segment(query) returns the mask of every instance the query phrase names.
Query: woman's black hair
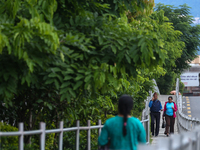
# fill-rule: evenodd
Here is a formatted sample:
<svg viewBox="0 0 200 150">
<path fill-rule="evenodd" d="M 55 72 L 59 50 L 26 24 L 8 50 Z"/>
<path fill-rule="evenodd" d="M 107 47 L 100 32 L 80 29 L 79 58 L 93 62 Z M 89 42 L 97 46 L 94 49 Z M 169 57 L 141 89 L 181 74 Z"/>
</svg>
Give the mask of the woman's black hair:
<svg viewBox="0 0 200 150">
<path fill-rule="evenodd" d="M 125 136 L 127 132 L 126 130 L 127 120 L 128 115 L 130 114 L 133 107 L 133 100 L 131 96 L 126 95 L 122 95 L 119 99 L 118 109 L 120 114 L 124 116 L 123 127 L 123 135 Z"/>
<path fill-rule="evenodd" d="M 173 97 L 171 96 L 170 96 L 168 97 L 168 101 L 170 97 L 173 101 Z"/>
<path fill-rule="evenodd" d="M 153 96 L 157 95 L 157 93 L 156 91 L 153 95 Z"/>
</svg>

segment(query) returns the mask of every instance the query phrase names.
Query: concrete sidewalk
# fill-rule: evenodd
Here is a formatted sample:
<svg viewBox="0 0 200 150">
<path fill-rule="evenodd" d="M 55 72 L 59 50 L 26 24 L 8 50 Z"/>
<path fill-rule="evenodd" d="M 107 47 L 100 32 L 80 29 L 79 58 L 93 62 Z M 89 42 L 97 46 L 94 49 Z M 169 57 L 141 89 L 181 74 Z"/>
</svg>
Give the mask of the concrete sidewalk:
<svg viewBox="0 0 200 150">
<path fill-rule="evenodd" d="M 159 135 L 156 137 L 152 137 L 153 140 L 151 144 L 154 145 L 157 143 L 158 139 L 163 138 L 169 138 L 164 134 L 165 128 L 162 128 L 162 122 L 163 122 L 162 118 L 163 112 L 161 112 L 160 123 L 160 128 Z M 176 100 L 176 96 L 168 95 L 159 95 L 158 99 L 159 99 L 162 105 L 162 106 L 164 110 L 164 105 L 167 100 L 168 102 L 168 97 L 171 96 L 173 97 L 173 100 L 177 105 Z M 177 118 L 175 119 L 174 134 L 178 134 L 177 122 Z"/>
</svg>

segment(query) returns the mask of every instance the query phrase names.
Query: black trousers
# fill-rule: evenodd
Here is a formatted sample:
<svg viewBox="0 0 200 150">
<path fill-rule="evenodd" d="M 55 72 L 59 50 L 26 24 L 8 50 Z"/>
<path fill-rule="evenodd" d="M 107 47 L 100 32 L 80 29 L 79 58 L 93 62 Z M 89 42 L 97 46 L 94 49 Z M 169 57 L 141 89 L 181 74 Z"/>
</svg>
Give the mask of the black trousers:
<svg viewBox="0 0 200 150">
<path fill-rule="evenodd" d="M 152 112 L 150 113 L 151 119 L 151 129 L 152 135 L 158 136 L 157 135 L 159 134 L 160 120 L 160 112 Z M 154 119 L 156 122 L 156 130 L 154 127 Z M 154 133 L 155 131 L 155 135 Z"/>
</svg>

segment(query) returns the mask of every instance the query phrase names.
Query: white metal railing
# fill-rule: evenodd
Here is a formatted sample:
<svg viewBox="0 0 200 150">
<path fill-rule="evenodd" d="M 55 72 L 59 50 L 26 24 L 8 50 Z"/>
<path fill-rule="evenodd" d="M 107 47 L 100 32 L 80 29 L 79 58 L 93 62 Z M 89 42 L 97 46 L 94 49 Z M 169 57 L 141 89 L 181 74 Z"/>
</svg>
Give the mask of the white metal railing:
<svg viewBox="0 0 200 150">
<path fill-rule="evenodd" d="M 182 95 L 179 95 L 179 78 L 177 78 L 176 87 L 176 93 L 177 103 L 178 109 L 177 113 L 178 129 L 180 133 L 184 132 L 185 131 L 191 131 L 196 128 L 196 127 L 200 125 L 200 120 L 196 118 L 192 117 L 190 117 L 186 115 L 182 112 Z"/>
<path fill-rule="evenodd" d="M 147 120 L 147 122 L 143 122 L 143 126 L 144 126 L 146 132 L 146 136 L 147 144 L 149 144 L 150 140 L 150 120 L 149 111 L 148 104 L 150 100 L 151 96 L 150 98 L 149 96 L 145 102 L 145 107 L 143 111 L 142 112 L 142 116 L 141 120 Z"/>
<path fill-rule="evenodd" d="M 98 129 L 98 132 L 100 135 L 101 129 L 104 126 L 101 124 L 101 120 L 100 119 L 97 126 L 90 126 L 90 120 L 88 120 L 88 123 L 86 127 L 81 127 L 79 121 L 76 122 L 77 126 L 75 127 L 67 128 L 63 128 L 63 121 L 60 122 L 60 127 L 59 129 L 55 129 L 47 130 L 45 128 L 46 124 L 42 122 L 40 124 L 40 129 L 38 130 L 28 131 L 24 131 L 24 125 L 23 123 L 19 123 L 19 131 L 11 132 L 0 132 L 0 137 L 5 136 L 19 136 L 19 150 L 24 150 L 24 136 L 29 135 L 35 135 L 39 134 L 40 136 L 40 150 L 45 150 L 45 140 L 46 134 L 55 133 L 59 133 L 59 150 L 63 150 L 63 133 L 66 132 L 72 131 L 76 131 L 76 150 L 79 150 L 79 136 L 80 130 L 87 130 L 87 150 L 91 150 L 91 130 L 94 129 Z M 141 121 L 141 122 L 144 126 L 146 130 L 146 131 L 150 130 L 149 129 L 149 118 L 147 118 Z M 147 137 L 149 136 L 148 132 L 147 131 Z"/>
<path fill-rule="evenodd" d="M 19 136 L 19 150 L 24 150 L 24 136 L 27 135 L 35 135 L 39 134 L 40 136 L 40 150 L 45 150 L 45 140 L 46 134 L 55 133 L 59 133 L 59 150 L 63 150 L 63 133 L 66 132 L 75 131 L 76 133 L 76 142 L 75 147 L 76 145 L 76 150 L 79 150 L 79 136 L 80 130 L 87 130 L 87 150 L 91 150 L 91 129 L 98 129 L 98 132 L 100 135 L 101 129 L 104 126 L 101 124 L 101 120 L 98 121 L 98 125 L 96 126 L 90 126 L 90 120 L 88 120 L 87 125 L 86 127 L 81 127 L 79 121 L 76 122 L 76 127 L 66 128 L 62 127 L 64 126 L 63 121 L 60 122 L 60 127 L 61 128 L 57 129 L 46 130 L 46 124 L 43 122 L 40 123 L 40 129 L 38 130 L 28 131 L 24 131 L 24 125 L 23 123 L 19 123 L 19 131 L 11 132 L 0 132 L 0 138 L 4 136 Z M 141 122 L 142 123 L 144 127 L 146 132 L 146 136 L 147 144 L 149 144 L 150 140 L 150 122 L 149 109 L 148 104 L 152 97 L 152 92 L 150 92 L 150 96 L 145 101 L 145 107 L 142 113 L 142 117 Z M 155 93 L 156 91 L 159 95 L 160 93 L 155 80 L 154 81 L 155 85 L 154 87 Z"/>
</svg>

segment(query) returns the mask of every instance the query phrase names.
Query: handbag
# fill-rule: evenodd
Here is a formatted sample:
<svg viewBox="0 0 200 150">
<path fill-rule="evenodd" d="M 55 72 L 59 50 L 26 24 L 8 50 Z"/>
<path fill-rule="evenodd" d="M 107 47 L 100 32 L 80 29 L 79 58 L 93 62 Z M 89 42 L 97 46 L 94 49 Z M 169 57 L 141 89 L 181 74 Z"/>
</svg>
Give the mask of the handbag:
<svg viewBox="0 0 200 150">
<path fill-rule="evenodd" d="M 167 127 L 166 126 L 165 120 L 163 118 L 162 127 L 163 128 Z"/>
<path fill-rule="evenodd" d="M 166 111 L 163 112 L 163 117 L 167 116 L 166 115 Z"/>
</svg>

